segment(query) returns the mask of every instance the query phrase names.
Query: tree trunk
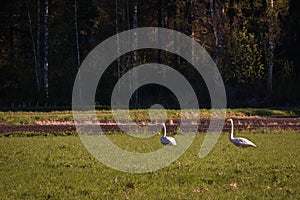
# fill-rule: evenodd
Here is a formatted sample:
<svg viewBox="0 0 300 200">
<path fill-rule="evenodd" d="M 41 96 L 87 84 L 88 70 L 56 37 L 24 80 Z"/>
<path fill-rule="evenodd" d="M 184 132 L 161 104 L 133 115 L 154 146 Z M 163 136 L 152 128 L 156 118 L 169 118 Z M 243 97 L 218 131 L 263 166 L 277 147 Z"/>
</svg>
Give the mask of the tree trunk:
<svg viewBox="0 0 300 200">
<path fill-rule="evenodd" d="M 115 0 L 115 27 L 117 38 L 117 70 L 118 80 L 120 79 L 121 75 L 121 70 L 120 65 L 121 67 L 120 61 L 121 63 L 120 58 L 120 51 L 119 42 L 120 44 L 119 37 L 119 31 L 118 24 L 119 26 L 118 19 L 118 0 Z M 119 92 L 120 90 L 120 84 L 119 86 Z"/>
<path fill-rule="evenodd" d="M 225 28 L 224 23 L 225 25 L 225 18 L 224 20 L 225 15 L 225 11 L 224 0 L 221 0 L 220 3 L 220 7 L 221 27 L 219 41 L 219 46 L 220 50 L 219 52 L 219 56 L 221 59 L 220 63 L 223 64 L 222 57 L 223 59 L 224 51 L 224 38 Z"/>
<path fill-rule="evenodd" d="M 133 10 L 132 25 L 133 29 L 139 28 L 138 27 L 138 0 L 135 0 L 133 6 Z M 132 66 L 133 68 L 137 66 L 137 51 L 133 51 L 132 54 L 131 63 L 132 61 Z M 133 98 L 134 105 L 137 106 L 139 105 L 139 96 L 138 91 L 137 89 L 134 93 Z M 134 34 L 133 43 L 134 47 L 136 47 L 138 40 L 138 38 L 136 30 L 134 30 Z M 132 79 L 133 83 L 132 84 L 134 89 L 137 84 L 136 80 L 137 78 L 135 73 L 132 74 Z"/>
<path fill-rule="evenodd" d="M 38 98 L 40 94 L 40 90 L 39 75 L 38 70 L 39 66 L 38 66 L 36 50 L 33 34 L 32 26 L 32 22 L 30 12 L 28 5 L 28 3 L 26 3 L 28 17 L 29 23 L 30 33 L 32 41 L 33 54 L 34 58 L 35 68 L 35 73 L 37 92 Z"/>
<path fill-rule="evenodd" d="M 37 27 L 36 44 L 36 54 L 37 66 L 37 70 L 39 86 L 38 100 L 37 104 L 38 106 L 41 100 L 41 86 L 42 88 L 41 81 L 42 83 L 41 76 L 42 67 L 41 64 L 41 60 L 40 43 L 40 31 L 41 27 L 40 14 L 41 16 L 40 7 L 40 0 L 37 0 Z"/>
<path fill-rule="evenodd" d="M 79 68 L 81 64 L 80 51 L 79 41 L 78 26 L 78 11 L 77 0 L 74 0 L 74 14 L 75 28 L 76 44 L 77 60 L 77 64 L 78 68 Z"/>
<path fill-rule="evenodd" d="M 210 0 L 210 6 L 211 22 L 213 30 L 213 32 L 215 39 L 214 48 L 215 46 L 214 50 L 214 54 L 213 58 L 217 66 L 218 64 L 218 55 L 217 51 L 218 45 L 218 39 L 217 26 L 215 12 L 215 2 L 214 0 Z"/>
<path fill-rule="evenodd" d="M 49 88 L 48 79 L 48 49 L 49 43 L 48 45 L 49 40 L 48 24 L 48 15 L 49 5 L 48 0 L 45 0 L 44 5 L 45 5 L 44 12 L 44 93 L 45 103 L 47 106 L 49 94 L 48 86 Z"/>
<path fill-rule="evenodd" d="M 159 0 L 157 1 L 158 7 L 158 27 L 164 28 L 166 27 L 165 18 L 165 0 Z M 165 51 L 158 49 L 158 63 L 162 63 L 165 64 L 166 60 L 166 58 Z M 159 44 L 163 44 L 162 45 L 163 48 L 165 44 L 165 39 L 163 34 L 162 37 L 163 38 L 159 37 Z M 160 36 L 162 34 L 158 33 L 159 35 Z"/>
<path fill-rule="evenodd" d="M 269 65 L 268 83 L 268 93 L 269 97 L 271 96 L 273 88 L 273 75 L 274 57 L 274 49 L 275 45 L 274 41 L 273 24 L 273 10 L 274 6 L 273 4 L 273 0 L 270 0 L 270 9 L 271 7 L 270 14 L 270 21 L 268 29 L 269 32 L 268 37 L 269 55 L 268 65 Z"/>
<path fill-rule="evenodd" d="M 129 0 L 127 0 L 126 3 L 126 15 L 127 29 L 130 30 L 131 28 L 130 21 L 131 23 L 130 14 Z M 125 71 L 128 70 L 130 70 L 132 59 L 132 51 L 127 58 L 126 62 Z M 130 75 L 129 86 L 129 93 L 131 94 L 134 92 L 132 91 L 133 89 L 132 74 L 128 74 Z M 128 47 L 130 50 L 132 43 L 132 39 L 130 35 L 128 37 Z"/>
<path fill-rule="evenodd" d="M 77 0 L 74 0 L 74 21 L 76 41 L 76 48 L 77 58 L 77 62 L 78 72 L 79 72 L 81 63 L 80 50 L 79 42 L 78 25 L 78 9 Z M 80 84 L 81 79 L 80 74 L 80 72 L 79 75 L 79 98 L 81 103 L 82 101 L 82 96 Z"/>
<path fill-rule="evenodd" d="M 195 32 L 193 24 L 194 16 L 194 0 L 190 0 L 190 21 L 189 19 L 191 26 L 191 36 L 194 41 L 195 39 Z M 192 48 L 192 60 L 194 63 L 195 59 L 195 47 L 193 43 Z"/>
</svg>

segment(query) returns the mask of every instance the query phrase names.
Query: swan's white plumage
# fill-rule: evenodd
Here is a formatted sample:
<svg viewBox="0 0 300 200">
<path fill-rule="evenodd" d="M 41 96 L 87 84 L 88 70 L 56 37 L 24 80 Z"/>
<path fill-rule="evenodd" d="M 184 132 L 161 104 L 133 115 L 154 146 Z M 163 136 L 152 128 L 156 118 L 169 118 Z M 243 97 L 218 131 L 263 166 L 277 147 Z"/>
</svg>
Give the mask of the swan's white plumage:
<svg viewBox="0 0 300 200">
<path fill-rule="evenodd" d="M 234 138 L 233 135 L 233 120 L 231 119 L 228 120 L 232 123 L 231 124 L 230 141 L 237 146 L 244 147 L 244 148 L 247 147 L 256 147 L 256 145 L 252 142 L 249 140 L 248 139 L 239 137 L 240 138 Z"/>
<path fill-rule="evenodd" d="M 164 123 L 162 124 L 164 129 L 164 133 L 162 137 L 160 138 L 160 142 L 165 145 L 173 145 L 173 146 L 177 145 L 175 138 L 166 136 L 166 127 Z"/>
</svg>

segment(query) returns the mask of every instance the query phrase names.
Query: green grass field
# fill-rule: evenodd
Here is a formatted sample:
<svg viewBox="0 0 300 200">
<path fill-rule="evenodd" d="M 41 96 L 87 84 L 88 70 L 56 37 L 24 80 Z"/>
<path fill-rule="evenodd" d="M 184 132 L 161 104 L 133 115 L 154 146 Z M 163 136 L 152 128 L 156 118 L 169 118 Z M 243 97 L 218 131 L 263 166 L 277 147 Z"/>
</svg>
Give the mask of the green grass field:
<svg viewBox="0 0 300 200">
<path fill-rule="evenodd" d="M 39 121 L 45 120 L 49 120 L 68 121 L 73 119 L 72 111 L 68 110 L 63 111 L 36 112 L 25 111 L 21 111 L 11 112 L 13 111 L 0 112 L 0 123 L 5 124 L 33 124 Z M 242 118 L 245 117 L 300 117 L 300 108 L 244 108 L 238 109 L 227 109 L 227 118 L 238 117 Z M 131 118 L 136 120 L 143 119 L 149 119 L 149 110 L 145 109 L 134 109 L 130 111 Z M 209 118 L 211 113 L 209 109 L 201 109 L 196 111 L 194 110 L 186 110 L 190 118 L 196 117 L 199 111 L 201 118 Z M 113 114 L 112 116 L 111 110 L 97 110 L 96 112 L 99 120 L 109 120 L 113 119 Z M 168 110 L 167 108 L 166 112 L 168 118 L 181 118 L 180 110 Z M 160 110 L 157 111 L 160 112 Z"/>
<path fill-rule="evenodd" d="M 199 149 L 205 134 L 198 134 L 194 142 L 184 155 L 167 167 L 157 171 L 141 174 L 132 174 L 118 171 L 107 167 L 99 162 L 85 149 L 78 136 L 56 136 L 52 135 L 31 137 L 21 136 L 0 137 L 0 199 L 300 199 L 300 147 L 300 132 L 290 131 L 269 131 L 267 133 L 262 131 L 250 132 L 243 131 L 235 134 L 252 139 L 259 147 L 245 149 L 239 148 L 231 144 L 228 138 L 228 133 L 222 134 L 217 144 L 209 155 L 202 159 L 198 157 Z M 142 151 L 146 152 L 161 147 L 159 140 L 159 135 L 151 137 L 141 144 L 125 134 L 115 133 L 109 135 L 110 139 L 122 147 L 132 151 Z"/>
</svg>

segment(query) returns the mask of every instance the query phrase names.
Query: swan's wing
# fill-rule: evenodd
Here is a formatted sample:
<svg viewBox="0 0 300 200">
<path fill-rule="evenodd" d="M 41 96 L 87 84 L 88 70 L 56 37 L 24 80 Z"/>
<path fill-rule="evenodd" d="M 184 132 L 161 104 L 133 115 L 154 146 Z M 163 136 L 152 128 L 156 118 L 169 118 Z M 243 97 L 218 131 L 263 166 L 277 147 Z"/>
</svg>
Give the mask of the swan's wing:
<svg viewBox="0 0 300 200">
<path fill-rule="evenodd" d="M 161 137 L 161 139 L 160 140 L 162 144 L 170 144 L 170 140 L 166 137 Z"/>
<path fill-rule="evenodd" d="M 254 143 L 249 140 L 245 138 L 235 138 L 236 142 L 240 144 L 240 145 L 255 146 L 256 146 Z"/>
<path fill-rule="evenodd" d="M 170 142 L 170 144 L 175 145 L 177 144 L 175 138 L 171 137 L 167 137 L 167 138 Z"/>
<path fill-rule="evenodd" d="M 232 143 L 238 146 L 240 146 L 242 144 L 242 140 L 239 138 L 235 138 L 231 140 Z"/>
<path fill-rule="evenodd" d="M 176 141 L 175 138 L 169 137 L 161 137 L 160 141 L 161 141 L 162 144 L 176 145 Z"/>
<path fill-rule="evenodd" d="M 161 137 L 160 140 L 161 143 L 164 144 L 168 144 L 169 142 L 167 138 L 165 137 Z"/>
</svg>

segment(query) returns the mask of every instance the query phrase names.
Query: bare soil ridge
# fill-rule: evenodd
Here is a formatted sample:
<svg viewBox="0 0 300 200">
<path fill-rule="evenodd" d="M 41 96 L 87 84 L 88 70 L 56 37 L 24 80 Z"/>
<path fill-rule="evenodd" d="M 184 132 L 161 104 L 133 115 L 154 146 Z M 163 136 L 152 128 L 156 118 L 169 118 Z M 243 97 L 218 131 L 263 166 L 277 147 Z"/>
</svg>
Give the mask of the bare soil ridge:
<svg viewBox="0 0 300 200">
<path fill-rule="evenodd" d="M 246 130 L 269 129 L 283 129 L 300 130 L 300 118 L 235 118 L 234 121 L 235 129 L 240 130 Z M 51 121 L 47 120 L 45 121 L 39 121 L 35 124 L 19 125 L 12 125 L 0 124 L 0 133 L 21 132 L 62 132 L 77 131 L 73 121 Z M 125 121 L 118 124 L 112 120 L 100 120 L 102 121 L 90 122 L 84 122 L 86 126 L 89 126 L 90 130 L 96 130 L 96 127 L 100 126 L 103 132 L 111 132 L 125 130 L 132 130 L 135 125 L 126 123 Z M 198 131 L 203 132 L 207 131 L 210 121 L 209 119 L 199 119 L 201 120 L 194 119 L 183 125 L 188 132 L 189 127 L 190 128 L 196 127 L 199 121 Z M 170 132 L 174 132 L 180 124 L 180 120 L 176 119 L 168 119 L 167 122 L 167 130 Z M 160 124 L 151 123 L 147 121 L 140 120 L 135 122 L 141 126 L 148 126 L 150 131 L 153 128 L 157 128 Z M 223 131 L 230 131 L 230 125 L 227 121 L 223 127 Z"/>
</svg>

